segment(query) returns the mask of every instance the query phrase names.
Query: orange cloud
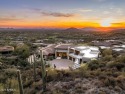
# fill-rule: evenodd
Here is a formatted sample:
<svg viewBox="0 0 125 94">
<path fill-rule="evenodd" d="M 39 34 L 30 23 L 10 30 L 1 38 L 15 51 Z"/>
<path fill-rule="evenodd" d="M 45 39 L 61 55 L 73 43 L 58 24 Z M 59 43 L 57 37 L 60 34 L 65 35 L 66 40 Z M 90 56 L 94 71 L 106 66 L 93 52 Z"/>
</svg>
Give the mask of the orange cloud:
<svg viewBox="0 0 125 94">
<path fill-rule="evenodd" d="M 0 22 L 0 26 L 5 26 L 20 27 L 49 27 L 60 28 L 75 27 L 79 28 L 86 27 L 99 27 L 99 24 L 98 23 L 90 22 L 82 22 L 68 21 L 70 22 L 66 21 L 68 22 L 64 21 L 65 22 L 61 21 L 63 22 L 57 21 L 53 22 L 55 21 L 51 22 L 51 21 L 37 22 L 33 21 L 35 22 L 30 22 L 32 21 L 28 22 L 29 21 L 25 22 L 26 21 L 22 22 L 15 21 L 13 22 L 2 23 L 2 25 Z"/>
<path fill-rule="evenodd" d="M 112 27 L 118 27 L 121 28 L 119 27 L 124 28 L 125 26 L 125 22 L 120 22 L 118 23 L 112 23 Z"/>
</svg>

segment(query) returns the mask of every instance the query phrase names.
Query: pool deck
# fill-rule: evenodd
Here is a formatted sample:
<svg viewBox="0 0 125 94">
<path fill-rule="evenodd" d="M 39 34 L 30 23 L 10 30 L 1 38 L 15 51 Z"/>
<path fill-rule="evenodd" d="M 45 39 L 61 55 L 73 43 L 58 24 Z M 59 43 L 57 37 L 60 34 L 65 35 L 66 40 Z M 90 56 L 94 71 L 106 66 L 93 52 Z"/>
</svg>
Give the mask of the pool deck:
<svg viewBox="0 0 125 94">
<path fill-rule="evenodd" d="M 69 67 L 74 65 L 74 62 L 70 61 L 72 60 L 64 59 L 55 59 L 51 61 L 50 62 L 51 65 L 54 69 L 54 63 L 56 67 L 56 69 L 60 70 L 64 70 L 69 69 Z"/>
</svg>

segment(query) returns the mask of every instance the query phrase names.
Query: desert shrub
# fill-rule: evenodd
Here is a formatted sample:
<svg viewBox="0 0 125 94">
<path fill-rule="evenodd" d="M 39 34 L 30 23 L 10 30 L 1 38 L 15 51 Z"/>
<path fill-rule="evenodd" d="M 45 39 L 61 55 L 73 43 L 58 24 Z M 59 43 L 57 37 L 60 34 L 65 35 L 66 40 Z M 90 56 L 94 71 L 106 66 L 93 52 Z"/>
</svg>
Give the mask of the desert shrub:
<svg viewBox="0 0 125 94">
<path fill-rule="evenodd" d="M 120 62 L 108 62 L 107 65 L 107 67 L 111 68 L 115 68 L 120 71 L 125 67 L 125 64 Z"/>
<path fill-rule="evenodd" d="M 27 81 L 23 81 L 23 84 L 24 88 L 29 87 L 31 86 L 34 80 L 32 78 L 30 79 L 25 80 Z"/>
<path fill-rule="evenodd" d="M 14 77 L 12 78 L 7 78 L 5 82 L 0 83 L 0 89 L 4 89 L 5 90 L 1 92 L 0 90 L 0 94 L 19 94 L 18 83 L 17 79 Z M 14 89 L 9 91 L 7 89 Z"/>
<path fill-rule="evenodd" d="M 101 74 L 98 76 L 99 80 L 103 80 L 106 79 L 107 75 L 105 74 Z"/>
<path fill-rule="evenodd" d="M 109 61 L 108 63 L 107 61 L 106 67 L 111 68 L 113 67 L 115 62 L 113 61 Z"/>
<path fill-rule="evenodd" d="M 125 90 L 125 76 L 121 75 L 116 78 L 117 84 L 119 87 Z"/>
<path fill-rule="evenodd" d="M 118 72 L 113 72 L 112 75 L 113 77 L 117 77 L 121 74 Z"/>
<path fill-rule="evenodd" d="M 97 94 L 108 94 L 104 91 L 99 91 L 99 93 Z"/>
<path fill-rule="evenodd" d="M 86 77 L 86 74 L 88 73 L 86 73 L 88 69 L 88 65 L 87 64 L 79 68 L 79 75 L 82 77 Z"/>
<path fill-rule="evenodd" d="M 106 61 L 111 61 L 113 59 L 112 55 L 107 55 L 103 57 L 103 60 Z"/>
<path fill-rule="evenodd" d="M 24 94 L 37 94 L 38 90 L 37 92 L 34 88 L 30 87 L 31 88 L 28 88 L 24 90 Z"/>
<path fill-rule="evenodd" d="M 82 69 L 79 70 L 78 68 L 77 70 L 73 70 L 71 73 L 72 76 L 70 77 L 74 78 L 85 77 L 86 72 L 82 71 Z"/>
<path fill-rule="evenodd" d="M 32 86 L 33 88 L 34 86 L 34 89 L 38 91 L 38 90 L 42 90 L 42 79 L 38 82 L 34 82 Z"/>
<path fill-rule="evenodd" d="M 75 89 L 76 94 L 82 94 L 86 92 L 82 89 L 80 88 L 76 88 L 78 89 Z"/>
<path fill-rule="evenodd" d="M 99 68 L 99 62 L 97 60 L 93 60 L 88 63 L 88 67 L 90 70 L 94 70 L 98 68 Z"/>
<path fill-rule="evenodd" d="M 102 56 L 104 57 L 108 55 L 112 55 L 112 50 L 110 49 L 105 49 L 104 51 L 103 49 Z"/>
<path fill-rule="evenodd" d="M 125 76 L 121 75 L 120 75 L 116 78 L 117 82 L 122 82 L 120 83 L 125 82 Z"/>
<path fill-rule="evenodd" d="M 63 89 L 61 90 L 54 89 L 52 92 L 52 94 L 65 94 L 60 91 L 65 91 Z"/>
<path fill-rule="evenodd" d="M 56 70 L 52 69 L 48 69 L 47 76 L 47 81 L 54 81 L 59 78 L 56 76 L 58 75 Z"/>
<path fill-rule="evenodd" d="M 5 83 L 8 77 L 3 73 L 0 73 L 0 83 Z"/>
<path fill-rule="evenodd" d="M 9 78 L 16 77 L 16 69 L 15 69 L 10 68 L 6 69 L 4 73 L 5 73 L 5 75 Z"/>
<path fill-rule="evenodd" d="M 104 85 L 107 86 L 113 86 L 113 88 L 116 84 L 116 82 L 115 78 L 111 77 L 107 77 L 104 81 Z"/>
<path fill-rule="evenodd" d="M 97 70 L 92 71 L 93 76 L 99 76 L 104 73 L 99 69 Z"/>
<path fill-rule="evenodd" d="M 125 55 L 121 55 L 123 56 L 119 56 L 117 59 L 118 62 L 125 63 Z"/>
</svg>

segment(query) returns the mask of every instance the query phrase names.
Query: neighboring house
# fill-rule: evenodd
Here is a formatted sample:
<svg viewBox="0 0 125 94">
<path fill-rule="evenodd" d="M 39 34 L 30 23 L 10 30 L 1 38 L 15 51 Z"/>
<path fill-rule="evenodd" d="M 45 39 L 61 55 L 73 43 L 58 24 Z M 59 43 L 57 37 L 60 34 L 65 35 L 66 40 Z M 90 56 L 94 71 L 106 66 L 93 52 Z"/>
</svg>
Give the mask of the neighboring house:
<svg viewBox="0 0 125 94">
<path fill-rule="evenodd" d="M 119 47 L 122 43 L 122 41 L 116 40 L 107 40 L 105 41 L 92 41 L 92 44 L 95 46 L 97 46 L 101 48 L 102 49 L 111 49 L 109 48 L 113 49 L 115 47 Z"/>
<path fill-rule="evenodd" d="M 75 47 L 72 47 L 68 48 L 68 59 L 69 59 L 75 62 L 76 63 L 83 63 L 91 60 L 96 59 L 99 57 L 100 52 L 98 47 L 90 46 L 79 46 Z"/>
<path fill-rule="evenodd" d="M 12 46 L 4 46 L 0 47 L 0 53 L 3 54 L 8 54 L 14 51 L 14 47 Z"/>
<path fill-rule="evenodd" d="M 37 51 L 40 55 L 40 50 L 43 50 L 43 56 L 45 59 L 49 59 L 50 57 L 54 57 L 55 55 L 55 46 L 57 45 L 53 44 L 49 44 L 48 46 L 40 48 L 42 47 L 39 47 Z"/>
<path fill-rule="evenodd" d="M 11 41 L 10 44 L 15 44 L 24 43 L 24 41 Z"/>
<path fill-rule="evenodd" d="M 33 46 L 37 46 L 46 47 L 48 45 L 44 43 L 32 43 Z"/>
<path fill-rule="evenodd" d="M 68 47 L 74 47 L 74 45 L 72 44 L 57 44 L 59 45 L 55 46 L 55 58 L 60 58 L 58 57 L 63 58 L 65 58 L 65 60 L 68 56 Z"/>
<path fill-rule="evenodd" d="M 112 48 L 112 50 L 120 54 L 125 53 L 125 45 L 123 44 L 121 45 L 114 45 Z"/>
<path fill-rule="evenodd" d="M 42 43 L 44 41 L 42 40 L 37 40 L 34 42 L 38 43 Z"/>
<path fill-rule="evenodd" d="M 56 45 L 54 44 L 49 44 L 48 46 L 44 47 L 39 47 L 36 52 L 36 55 L 36 56 L 35 56 L 37 59 L 35 60 L 40 61 L 40 59 L 41 49 L 43 52 L 43 56 L 45 60 L 46 58 L 46 60 L 51 58 L 52 56 L 54 59 L 55 55 L 55 50 L 54 49 Z M 27 60 L 31 65 L 34 61 L 34 57 L 33 55 L 35 55 L 35 54 L 31 55 L 27 58 Z"/>
<path fill-rule="evenodd" d="M 98 47 L 102 46 L 107 47 L 111 47 L 112 45 L 112 43 L 104 41 L 94 41 L 92 42 L 94 46 L 98 46 Z"/>
</svg>

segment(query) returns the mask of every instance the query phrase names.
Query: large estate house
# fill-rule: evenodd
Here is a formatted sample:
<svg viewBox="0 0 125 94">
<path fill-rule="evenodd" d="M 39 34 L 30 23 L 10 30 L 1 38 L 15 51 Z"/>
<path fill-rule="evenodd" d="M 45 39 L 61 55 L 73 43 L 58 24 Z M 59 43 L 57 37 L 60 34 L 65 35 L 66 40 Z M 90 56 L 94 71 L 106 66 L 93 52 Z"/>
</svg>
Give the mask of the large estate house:
<svg viewBox="0 0 125 94">
<path fill-rule="evenodd" d="M 71 44 L 50 44 L 52 45 L 48 45 L 47 47 L 42 48 L 38 48 L 37 52 L 40 54 L 40 50 L 44 51 L 43 52 L 43 55 L 44 59 L 49 59 L 50 56 L 53 56 L 53 60 L 54 58 L 57 59 L 68 59 L 74 62 L 75 63 L 79 63 L 77 64 L 84 63 L 90 61 L 94 59 L 98 59 L 98 58 L 100 54 L 99 48 L 95 46 L 79 46 Z"/>
</svg>

